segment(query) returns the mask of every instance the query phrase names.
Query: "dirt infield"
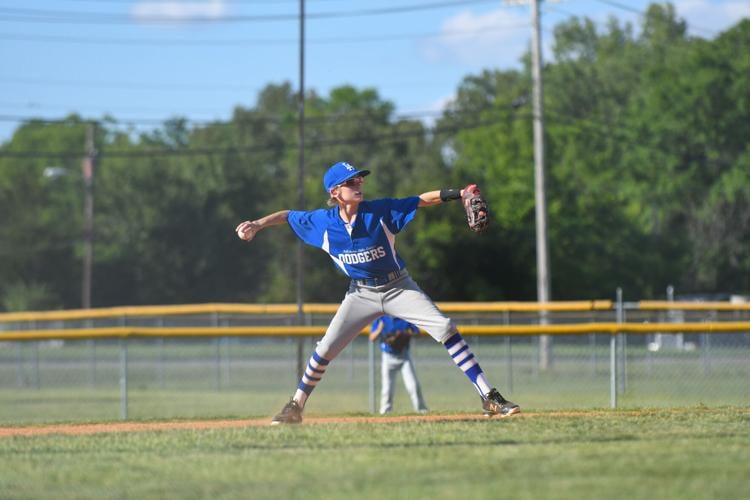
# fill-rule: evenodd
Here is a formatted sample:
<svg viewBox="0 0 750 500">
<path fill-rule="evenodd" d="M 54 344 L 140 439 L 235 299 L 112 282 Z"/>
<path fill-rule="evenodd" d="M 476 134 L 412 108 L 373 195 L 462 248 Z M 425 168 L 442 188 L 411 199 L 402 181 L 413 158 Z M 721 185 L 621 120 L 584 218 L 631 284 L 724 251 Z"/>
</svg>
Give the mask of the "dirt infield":
<svg viewBox="0 0 750 500">
<path fill-rule="evenodd" d="M 0 437 L 37 436 L 56 434 L 67 435 L 82 435 L 104 433 L 119 433 L 170 430 L 196 430 L 222 428 L 238 428 L 252 426 L 270 426 L 270 417 L 261 419 L 211 420 L 148 422 L 134 422 L 87 424 L 63 424 L 32 426 L 20 426 L 0 427 Z M 459 414 L 457 415 L 420 415 L 386 416 L 336 417 L 306 417 L 302 425 L 339 424 L 354 424 L 358 423 L 377 424 L 399 423 L 406 422 L 493 420 L 500 420 L 499 416 L 491 418 L 478 414 Z M 610 415 L 615 412 L 593 411 L 582 411 L 578 412 L 528 413 L 513 415 L 513 419 L 541 416 L 576 417 L 590 417 Z M 620 414 L 639 414 L 642 412 L 616 412 Z"/>
</svg>

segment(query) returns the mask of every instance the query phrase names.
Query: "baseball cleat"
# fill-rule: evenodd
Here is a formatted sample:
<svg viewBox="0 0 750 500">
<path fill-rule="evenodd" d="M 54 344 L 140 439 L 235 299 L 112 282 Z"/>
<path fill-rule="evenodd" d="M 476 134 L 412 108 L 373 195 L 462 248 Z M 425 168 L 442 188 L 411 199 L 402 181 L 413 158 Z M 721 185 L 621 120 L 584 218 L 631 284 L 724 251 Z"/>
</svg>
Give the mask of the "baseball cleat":
<svg viewBox="0 0 750 500">
<path fill-rule="evenodd" d="M 300 424 L 302 421 L 302 412 L 303 410 L 295 400 L 290 400 L 282 409 L 280 413 L 273 417 L 271 425 L 288 424 Z"/>
<path fill-rule="evenodd" d="M 496 415 L 503 417 L 507 417 L 521 412 L 519 405 L 507 400 L 494 388 L 485 396 L 483 403 L 483 415 L 490 417 Z"/>
</svg>

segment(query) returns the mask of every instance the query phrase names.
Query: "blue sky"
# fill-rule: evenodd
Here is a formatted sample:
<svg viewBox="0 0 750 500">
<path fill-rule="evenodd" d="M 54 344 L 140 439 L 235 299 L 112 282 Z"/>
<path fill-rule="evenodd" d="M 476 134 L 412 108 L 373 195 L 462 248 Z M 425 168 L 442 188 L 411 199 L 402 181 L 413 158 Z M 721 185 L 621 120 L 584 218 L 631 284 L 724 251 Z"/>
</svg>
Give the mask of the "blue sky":
<svg viewBox="0 0 750 500">
<path fill-rule="evenodd" d="M 0 142 L 9 140 L 21 117 L 61 118 L 72 112 L 94 119 L 109 114 L 140 129 L 153 127 L 155 123 L 178 115 L 200 121 L 229 118 L 234 105 L 254 106 L 258 91 L 267 84 L 288 81 L 298 87 L 299 49 L 298 0 L 0 0 Z M 500 0 L 307 0 L 305 84 L 322 95 L 343 84 L 377 88 L 382 98 L 395 102 L 397 114 L 415 114 L 426 117 L 449 101 L 462 78 L 486 68 L 515 68 L 530 39 L 530 7 Z M 572 16 L 587 16 L 603 24 L 610 15 L 639 26 L 639 14 L 652 2 L 637 0 L 561 0 L 542 3 L 543 43 L 549 43 L 554 25 Z M 675 0 L 673 4 L 694 35 L 710 38 L 750 15 L 750 0 Z M 156 17 L 170 22 L 149 22 Z M 430 7 L 409 10 L 413 6 Z"/>
</svg>

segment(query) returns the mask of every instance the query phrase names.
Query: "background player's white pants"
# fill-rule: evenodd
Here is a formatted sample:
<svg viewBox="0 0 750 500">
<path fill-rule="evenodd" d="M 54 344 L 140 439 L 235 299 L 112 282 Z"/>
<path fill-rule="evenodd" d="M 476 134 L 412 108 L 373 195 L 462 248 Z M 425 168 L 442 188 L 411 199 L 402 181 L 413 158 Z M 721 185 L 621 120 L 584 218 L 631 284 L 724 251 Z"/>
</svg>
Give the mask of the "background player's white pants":
<svg viewBox="0 0 750 500">
<path fill-rule="evenodd" d="M 381 394 L 380 413 L 384 414 L 392 411 L 396 379 L 399 372 L 402 374 L 405 386 L 415 412 L 422 412 L 427 411 L 427 407 L 423 398 L 420 385 L 416 375 L 414 366 L 409 349 L 406 349 L 398 354 L 393 354 L 386 352 L 382 352 L 382 383 Z"/>
<path fill-rule="evenodd" d="M 328 360 L 332 360 L 367 326 L 377 318 L 385 314 L 405 320 L 414 324 L 434 338 L 439 342 L 443 343 L 457 331 L 453 322 L 440 311 L 431 300 L 411 278 L 405 271 L 402 276 L 386 285 L 374 287 L 358 285 L 352 282 L 346 296 L 331 322 L 324 336 L 316 348 L 318 355 Z"/>
</svg>

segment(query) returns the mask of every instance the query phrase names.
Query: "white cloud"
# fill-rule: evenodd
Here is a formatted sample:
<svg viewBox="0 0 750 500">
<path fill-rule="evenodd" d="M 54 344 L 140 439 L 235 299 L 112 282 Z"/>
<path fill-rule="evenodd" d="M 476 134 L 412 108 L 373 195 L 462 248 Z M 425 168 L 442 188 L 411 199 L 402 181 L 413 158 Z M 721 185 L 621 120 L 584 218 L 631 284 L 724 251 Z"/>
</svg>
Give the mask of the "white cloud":
<svg viewBox="0 0 750 500">
<path fill-rule="evenodd" d="M 750 3 L 744 1 L 740 2 L 730 2 L 726 5 L 725 9 L 728 14 L 736 21 L 742 18 L 746 18 L 750 17 Z"/>
<path fill-rule="evenodd" d="M 442 112 L 456 100 L 456 95 L 455 93 L 448 96 L 444 96 L 434 101 L 430 104 L 428 109 L 431 111 L 435 111 Z"/>
<path fill-rule="evenodd" d="M 456 95 L 454 92 L 453 94 L 435 99 L 429 103 L 424 107 L 420 107 L 419 119 L 425 127 L 430 128 L 434 126 L 439 118 L 443 113 L 456 99 Z M 406 112 L 403 116 L 409 116 L 410 113 Z M 428 111 L 428 113 L 424 113 L 423 111 Z"/>
<path fill-rule="evenodd" d="M 195 18 L 206 19 L 219 19 L 227 13 L 227 6 L 225 0 L 185 1 L 176 0 L 170 1 L 155 1 L 143 0 L 137 2 L 133 7 L 131 11 L 132 16 L 137 20 L 144 21 L 155 18 L 171 20 L 177 22 Z"/>
<path fill-rule="evenodd" d="M 441 36 L 437 39 L 424 44 L 423 53 L 428 60 L 436 63 L 457 62 L 474 68 L 486 66 L 516 66 L 528 43 L 530 32 L 530 17 L 525 9 L 500 8 L 496 10 L 481 14 L 465 11 L 445 20 L 441 27 Z"/>
<path fill-rule="evenodd" d="M 683 18 L 687 21 L 689 30 L 693 33 L 700 36 L 708 36 L 707 30 L 722 31 L 732 26 L 745 17 L 750 17 L 750 3 L 746 0 L 715 1 L 707 0 L 676 0 L 675 5 L 679 17 Z"/>
</svg>

